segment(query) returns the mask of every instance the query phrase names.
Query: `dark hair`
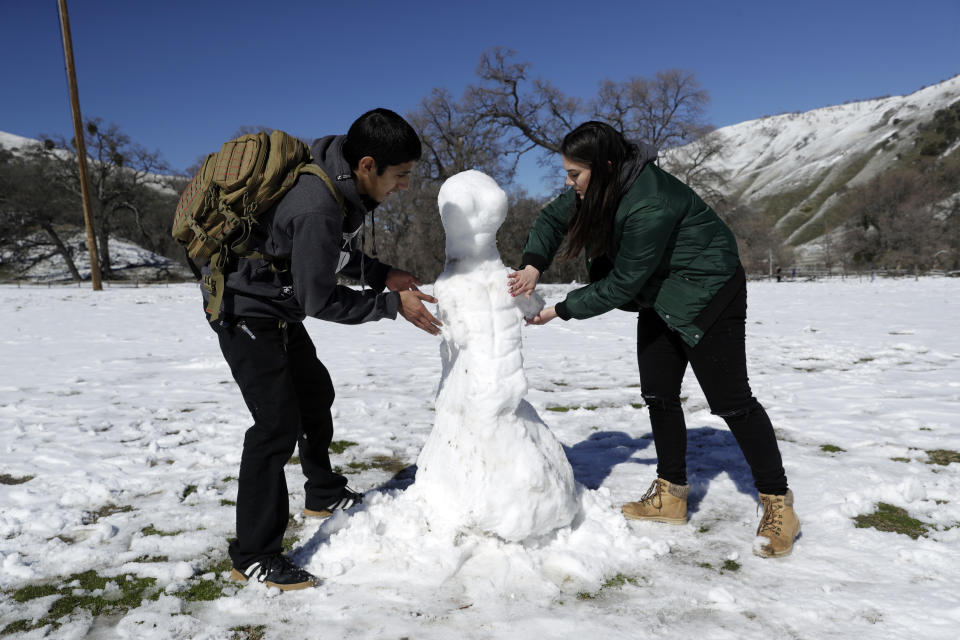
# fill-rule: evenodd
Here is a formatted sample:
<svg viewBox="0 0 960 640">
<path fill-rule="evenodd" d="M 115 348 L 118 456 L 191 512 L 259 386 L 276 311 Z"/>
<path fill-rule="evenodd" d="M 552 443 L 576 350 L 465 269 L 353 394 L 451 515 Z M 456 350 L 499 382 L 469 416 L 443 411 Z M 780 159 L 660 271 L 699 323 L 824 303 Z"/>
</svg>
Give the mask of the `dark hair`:
<svg viewBox="0 0 960 640">
<path fill-rule="evenodd" d="M 560 149 L 561 154 L 571 160 L 588 166 L 591 171 L 588 187 L 582 198 L 575 202 L 568 229 L 567 242 L 562 258 L 573 259 L 584 249 L 590 258 L 597 257 L 606 251 L 610 239 L 616 211 L 626 190 L 630 185 L 624 184 L 623 165 L 634 157 L 635 149 L 620 132 L 609 125 L 598 121 L 588 121 L 578 126 L 564 137 Z"/>
<path fill-rule="evenodd" d="M 376 162 L 377 174 L 381 175 L 388 166 L 402 164 L 420 159 L 422 152 L 421 142 L 414 128 L 397 113 L 385 108 L 377 108 L 365 113 L 355 120 L 348 132 L 343 147 L 343 155 L 352 169 L 356 169 L 361 158 L 370 155 Z"/>
</svg>

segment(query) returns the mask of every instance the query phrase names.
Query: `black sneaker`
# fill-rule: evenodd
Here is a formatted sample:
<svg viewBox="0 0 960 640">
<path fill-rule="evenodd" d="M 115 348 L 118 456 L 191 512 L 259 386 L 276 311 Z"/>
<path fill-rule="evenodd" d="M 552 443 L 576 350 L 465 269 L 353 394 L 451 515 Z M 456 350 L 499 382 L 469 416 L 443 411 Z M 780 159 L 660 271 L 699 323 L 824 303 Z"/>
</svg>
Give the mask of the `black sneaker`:
<svg viewBox="0 0 960 640">
<path fill-rule="evenodd" d="M 325 508 L 318 510 L 308 508 L 304 508 L 303 512 L 305 516 L 324 518 L 332 516 L 335 511 L 342 510 L 347 510 L 354 506 L 362 503 L 363 498 L 363 494 L 355 491 L 346 486 L 342 490 L 340 496 Z"/>
<path fill-rule="evenodd" d="M 255 562 L 248 566 L 243 571 L 233 568 L 230 578 L 235 581 L 244 582 L 251 580 L 262 583 L 270 587 L 275 587 L 285 591 L 310 588 L 317 585 L 318 579 L 308 572 L 294 564 L 282 554 L 276 554 Z"/>
</svg>

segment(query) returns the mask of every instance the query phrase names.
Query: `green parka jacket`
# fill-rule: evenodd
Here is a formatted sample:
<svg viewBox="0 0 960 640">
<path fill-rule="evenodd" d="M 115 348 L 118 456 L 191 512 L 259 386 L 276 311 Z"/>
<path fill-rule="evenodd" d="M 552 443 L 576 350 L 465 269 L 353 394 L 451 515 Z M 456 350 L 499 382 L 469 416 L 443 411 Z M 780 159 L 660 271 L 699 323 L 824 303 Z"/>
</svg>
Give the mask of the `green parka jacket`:
<svg viewBox="0 0 960 640">
<path fill-rule="evenodd" d="M 624 196 L 616 213 L 612 236 L 606 253 L 588 262 L 592 283 L 572 291 L 556 307 L 557 315 L 565 320 L 589 318 L 617 308 L 629 311 L 652 307 L 671 329 L 676 330 L 687 344 L 695 347 L 712 321 L 712 308 L 734 294 L 745 281 L 734 236 L 725 223 L 691 188 L 651 162 L 650 148 L 638 147 L 640 172 Z M 532 265 L 542 273 L 550 264 L 566 235 L 576 196 L 571 188 L 542 209 L 530 231 L 524 250 L 522 266 Z"/>
</svg>

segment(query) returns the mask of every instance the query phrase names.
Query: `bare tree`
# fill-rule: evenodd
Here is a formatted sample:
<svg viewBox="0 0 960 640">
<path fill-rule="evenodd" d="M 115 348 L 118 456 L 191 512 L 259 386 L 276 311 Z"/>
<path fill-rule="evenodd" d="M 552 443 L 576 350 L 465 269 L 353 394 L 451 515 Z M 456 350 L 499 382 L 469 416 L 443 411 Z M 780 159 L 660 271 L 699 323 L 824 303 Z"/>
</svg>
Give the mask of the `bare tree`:
<svg viewBox="0 0 960 640">
<path fill-rule="evenodd" d="M 712 168 L 712 160 L 722 156 L 725 144 L 725 140 L 719 132 L 715 130 L 707 132 L 681 148 L 668 151 L 661 156 L 664 168 L 691 187 L 705 200 L 715 207 L 724 207 L 732 209 L 739 207 L 732 195 L 721 192 L 719 188 L 723 183 L 723 177 Z"/>
<path fill-rule="evenodd" d="M 112 234 L 120 229 L 125 228 L 137 231 L 138 239 L 148 249 L 160 252 L 160 238 L 145 227 L 146 205 L 152 199 L 146 187 L 150 185 L 161 186 L 164 180 L 156 177 L 169 169 L 157 152 L 150 152 L 134 142 L 114 124 L 104 126 L 100 118 L 86 119 L 84 130 L 86 147 L 89 155 L 89 169 L 96 226 L 96 237 L 102 272 L 106 278 L 111 276 L 110 239 Z M 70 149 L 75 155 L 77 145 L 61 136 L 54 136 L 44 147 L 51 161 L 58 164 L 57 181 L 79 197 L 80 185 L 77 164 L 72 155 L 57 151 Z"/>
<path fill-rule="evenodd" d="M 578 119 L 582 112 L 582 103 L 579 99 L 566 96 L 548 82 L 538 78 L 530 80 L 528 72 L 529 62 L 511 62 L 515 52 L 498 47 L 483 53 L 476 73 L 483 84 L 467 88 L 464 106 L 475 114 L 478 121 L 494 127 L 498 134 L 504 136 L 506 150 L 517 155 L 536 149 L 557 153 L 563 136 L 578 124 Z M 525 86 L 529 81 L 534 86 L 528 90 Z"/>
<path fill-rule="evenodd" d="M 850 189 L 842 205 L 850 216 L 844 249 L 852 256 L 854 262 L 863 265 L 893 268 L 898 270 L 911 267 L 916 271 L 925 270 L 935 265 L 935 257 L 939 252 L 957 250 L 951 243 L 951 215 L 938 215 L 937 205 L 956 190 L 956 176 L 952 179 L 944 179 L 945 174 L 933 166 L 896 169 L 886 173 L 867 184 Z"/>
<path fill-rule="evenodd" d="M 693 73 L 675 69 L 660 71 L 652 78 L 633 77 L 621 82 L 607 79 L 601 82 L 596 96 L 587 101 L 565 95 L 550 83 L 540 78 L 530 78 L 529 63 L 512 61 L 515 52 L 498 47 L 483 53 L 477 72 L 482 84 L 468 88 L 464 106 L 484 120 L 499 128 L 499 133 L 506 135 L 506 150 L 518 154 L 535 149 L 556 153 L 564 136 L 586 118 L 606 121 L 631 139 L 641 140 L 663 149 L 684 145 L 701 137 L 713 129 L 704 120 L 710 96 L 700 86 Z"/>
<path fill-rule="evenodd" d="M 676 69 L 657 71 L 654 78 L 634 77 L 619 83 L 607 80 L 602 83 L 597 96 L 591 103 L 593 118 L 607 122 L 619 130 L 628 138 L 642 140 L 662 150 L 684 145 L 697 139 L 712 129 L 704 120 L 709 101 L 709 94 L 700 87 L 693 73 Z"/>
<path fill-rule="evenodd" d="M 789 250 L 782 245 L 782 237 L 766 214 L 740 202 L 726 199 L 717 209 L 718 214 L 730 228 L 736 238 L 741 262 L 747 273 L 767 273 L 773 270 L 777 265 L 788 264 L 790 260 Z"/>
<path fill-rule="evenodd" d="M 58 167 L 38 144 L 27 147 L 18 155 L 0 150 L 0 231 L 6 251 L 21 273 L 28 271 L 32 266 L 54 255 L 60 255 L 73 279 L 82 280 L 74 259 L 74 247 L 69 244 L 66 235 L 78 228 L 69 221 L 79 219 L 79 204 L 67 190 L 58 185 L 56 178 Z"/>
</svg>

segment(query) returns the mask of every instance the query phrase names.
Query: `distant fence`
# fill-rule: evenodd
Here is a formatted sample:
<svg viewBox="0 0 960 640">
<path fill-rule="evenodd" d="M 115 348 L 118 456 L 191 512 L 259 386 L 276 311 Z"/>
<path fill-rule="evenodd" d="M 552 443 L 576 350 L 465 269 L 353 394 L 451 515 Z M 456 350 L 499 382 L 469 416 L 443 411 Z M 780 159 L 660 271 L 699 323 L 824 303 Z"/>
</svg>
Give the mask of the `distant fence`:
<svg viewBox="0 0 960 640">
<path fill-rule="evenodd" d="M 21 288 L 65 288 L 69 287 L 88 288 L 92 285 L 89 280 L 78 281 L 74 280 L 52 281 L 43 282 L 14 280 L 0 280 L 0 286 L 7 286 Z M 103 280 L 102 285 L 104 289 L 115 288 L 166 287 L 188 283 L 195 283 L 195 281 L 189 280 L 133 280 L 109 281 Z"/>
<path fill-rule="evenodd" d="M 894 278 L 945 277 L 960 277 L 960 271 L 953 270 L 949 271 L 940 270 L 918 271 L 907 269 L 872 269 L 850 270 L 839 268 L 828 269 L 823 267 L 789 267 L 781 270 L 780 274 L 755 273 L 747 275 L 749 280 L 774 280 L 789 281 L 809 281 L 827 279 L 856 279 L 861 281 L 882 278 Z"/>
<path fill-rule="evenodd" d="M 800 267 L 783 269 L 779 275 L 780 281 L 789 282 L 810 281 L 832 279 L 856 279 L 860 281 L 866 281 L 882 278 L 956 277 L 960 277 L 960 271 L 933 270 L 920 272 L 904 269 L 849 270 Z M 185 279 L 153 280 L 149 279 L 133 279 L 129 280 L 105 280 L 101 282 L 105 289 L 112 288 L 167 287 L 172 285 L 197 284 L 195 280 Z M 0 280 L 0 286 L 48 288 L 64 288 L 69 287 L 84 288 L 90 286 L 90 280 L 63 280 L 42 282 L 23 280 Z M 757 273 L 748 273 L 747 278 L 752 281 L 777 280 L 777 274 Z M 573 284 L 543 282 L 540 284 Z M 349 280 L 343 284 L 356 284 Z"/>
</svg>

